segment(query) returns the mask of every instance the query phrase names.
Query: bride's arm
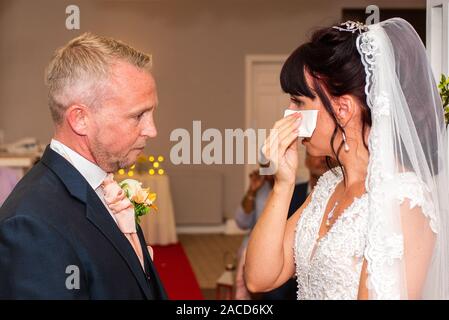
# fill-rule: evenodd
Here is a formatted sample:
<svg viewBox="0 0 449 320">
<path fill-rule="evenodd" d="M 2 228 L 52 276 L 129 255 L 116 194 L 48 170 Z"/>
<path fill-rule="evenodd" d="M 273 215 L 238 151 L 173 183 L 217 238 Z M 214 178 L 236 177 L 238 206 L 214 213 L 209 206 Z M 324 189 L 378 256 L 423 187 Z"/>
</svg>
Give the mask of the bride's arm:
<svg viewBox="0 0 449 320">
<path fill-rule="evenodd" d="M 404 243 L 404 254 L 406 274 L 407 299 L 420 299 L 422 294 L 423 287 L 427 274 L 435 243 L 436 236 L 430 227 L 429 220 L 423 213 L 421 207 L 417 206 L 410 208 L 410 200 L 406 200 L 400 205 L 401 213 L 401 220 Z M 368 277 L 367 270 L 367 261 L 364 259 L 361 275 L 359 287 L 358 299 L 368 299 L 369 297 L 366 282 Z"/>
<path fill-rule="evenodd" d="M 287 222 L 288 211 L 295 184 L 296 172 L 298 165 L 298 130 L 301 114 L 295 113 L 276 122 L 262 148 L 262 152 L 270 164 L 271 169 L 275 169 L 275 181 L 273 189 L 265 205 L 263 212 L 251 233 L 247 250 L 244 274 L 248 289 L 253 292 L 267 291 L 282 283 L 283 279 L 287 280 L 294 272 L 293 252 L 294 220 L 297 220 L 298 212 Z M 303 211 L 301 207 L 298 211 Z"/>
<path fill-rule="evenodd" d="M 420 299 L 423 287 L 427 274 L 434 248 L 436 236 L 430 227 L 429 219 L 424 215 L 421 207 L 417 206 L 410 208 L 410 200 L 405 200 L 401 206 L 401 220 L 404 239 L 404 252 L 406 272 L 407 287 L 408 299 Z"/>
<path fill-rule="evenodd" d="M 358 300 L 368 300 L 369 298 L 368 290 L 366 285 L 367 277 L 367 262 L 364 258 L 362 268 L 359 285 L 358 296 Z"/>
<path fill-rule="evenodd" d="M 299 218 L 305 207 L 309 204 L 311 196 L 309 196 L 304 203 L 287 221 L 286 215 L 291 197 L 291 191 L 274 189 L 270 196 L 263 212 L 251 234 L 246 255 L 245 270 L 245 278 L 248 289 L 252 292 L 263 292 L 270 291 L 280 286 L 292 277 L 295 271 L 294 254 L 294 240 L 296 225 Z"/>
</svg>

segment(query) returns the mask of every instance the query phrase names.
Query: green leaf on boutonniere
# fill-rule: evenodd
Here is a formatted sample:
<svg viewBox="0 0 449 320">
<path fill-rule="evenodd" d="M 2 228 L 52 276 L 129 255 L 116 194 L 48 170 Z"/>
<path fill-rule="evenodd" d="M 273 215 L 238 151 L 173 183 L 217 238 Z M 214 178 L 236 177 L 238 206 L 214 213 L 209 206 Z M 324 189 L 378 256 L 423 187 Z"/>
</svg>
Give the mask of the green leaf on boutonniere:
<svg viewBox="0 0 449 320">
<path fill-rule="evenodd" d="M 136 218 L 136 223 L 139 224 L 140 224 L 140 217 L 148 213 L 150 208 L 144 204 L 142 203 L 137 203 L 133 201 L 131 201 L 134 207 L 135 214 Z"/>
</svg>

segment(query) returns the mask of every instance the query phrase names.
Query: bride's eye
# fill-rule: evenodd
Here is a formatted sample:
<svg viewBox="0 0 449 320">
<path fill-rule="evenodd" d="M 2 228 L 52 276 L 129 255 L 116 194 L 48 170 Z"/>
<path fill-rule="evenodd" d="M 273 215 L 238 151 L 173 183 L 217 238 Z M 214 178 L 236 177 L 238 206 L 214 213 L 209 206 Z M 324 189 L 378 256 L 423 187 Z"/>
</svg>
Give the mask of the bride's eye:
<svg viewBox="0 0 449 320">
<path fill-rule="evenodd" d="M 295 105 L 295 106 L 299 108 L 299 107 L 304 106 L 304 102 L 303 101 L 293 97 L 290 99 Z"/>
</svg>

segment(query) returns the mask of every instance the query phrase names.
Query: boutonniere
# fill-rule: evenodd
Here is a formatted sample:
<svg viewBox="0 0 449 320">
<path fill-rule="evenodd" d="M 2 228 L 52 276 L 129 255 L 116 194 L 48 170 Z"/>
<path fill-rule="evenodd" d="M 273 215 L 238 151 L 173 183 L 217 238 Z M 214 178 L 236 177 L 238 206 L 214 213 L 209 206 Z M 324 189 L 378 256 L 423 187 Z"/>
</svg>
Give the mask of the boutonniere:
<svg viewBox="0 0 449 320">
<path fill-rule="evenodd" d="M 136 223 L 140 225 L 140 217 L 148 213 L 151 209 L 158 210 L 154 203 L 156 199 L 156 193 L 151 193 L 149 188 L 142 188 L 142 183 L 133 179 L 126 179 L 119 183 L 119 185 L 125 193 L 127 198 L 129 199 L 132 204 L 134 208 Z"/>
</svg>

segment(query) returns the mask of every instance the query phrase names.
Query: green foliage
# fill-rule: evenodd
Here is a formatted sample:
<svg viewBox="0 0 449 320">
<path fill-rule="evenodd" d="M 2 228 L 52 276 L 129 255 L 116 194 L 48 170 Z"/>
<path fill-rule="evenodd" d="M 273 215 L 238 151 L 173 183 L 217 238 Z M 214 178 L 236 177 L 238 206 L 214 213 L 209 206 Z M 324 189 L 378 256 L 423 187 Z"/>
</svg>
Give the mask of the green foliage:
<svg viewBox="0 0 449 320">
<path fill-rule="evenodd" d="M 140 217 L 148 213 L 150 209 L 150 208 L 143 203 L 140 203 L 140 204 L 133 201 L 131 201 L 134 207 L 135 215 L 137 224 L 140 224 Z"/>
<path fill-rule="evenodd" d="M 445 119 L 447 125 L 449 122 L 449 77 L 447 78 L 443 73 L 441 76 L 440 82 L 438 85 L 438 87 L 440 94 L 442 100 L 445 118 Z"/>
<path fill-rule="evenodd" d="M 131 202 L 134 208 L 136 224 L 140 224 L 140 217 L 146 214 L 150 211 L 150 209 L 146 204 L 142 203 L 137 203 L 134 201 L 130 199 L 129 190 L 129 185 L 126 183 L 121 183 L 120 186 L 124 191 L 126 196 Z"/>
</svg>

